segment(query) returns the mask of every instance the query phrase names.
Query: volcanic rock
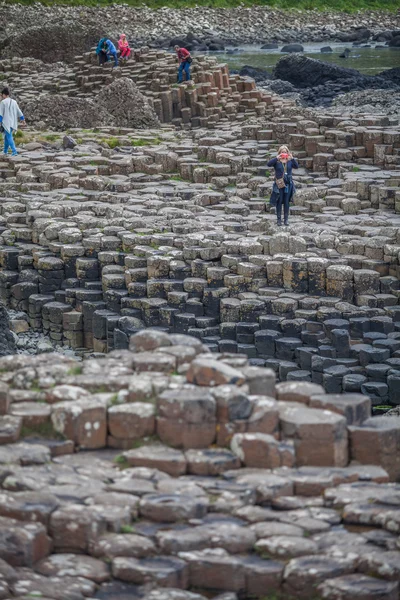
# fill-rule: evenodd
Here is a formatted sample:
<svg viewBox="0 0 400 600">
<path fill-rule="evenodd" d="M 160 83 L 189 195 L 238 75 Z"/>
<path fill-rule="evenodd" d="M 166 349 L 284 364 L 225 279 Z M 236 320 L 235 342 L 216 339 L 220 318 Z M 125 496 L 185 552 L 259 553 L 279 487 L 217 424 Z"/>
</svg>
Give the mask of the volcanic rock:
<svg viewBox="0 0 400 600">
<path fill-rule="evenodd" d="M 0 304 L 0 356 L 10 355 L 16 353 L 16 347 L 14 337 L 10 330 L 9 320 L 7 312 L 5 308 Z"/>
</svg>

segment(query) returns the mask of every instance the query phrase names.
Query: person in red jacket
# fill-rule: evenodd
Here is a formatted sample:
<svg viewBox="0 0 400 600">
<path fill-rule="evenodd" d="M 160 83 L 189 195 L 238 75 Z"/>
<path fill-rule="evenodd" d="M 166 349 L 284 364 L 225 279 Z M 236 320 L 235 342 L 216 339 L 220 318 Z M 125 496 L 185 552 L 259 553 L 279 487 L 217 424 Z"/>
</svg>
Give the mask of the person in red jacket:
<svg viewBox="0 0 400 600">
<path fill-rule="evenodd" d="M 174 48 L 177 54 L 178 59 L 180 64 L 179 63 L 178 76 L 178 81 L 179 83 L 183 81 L 183 71 L 185 71 L 186 81 L 188 81 L 191 79 L 190 72 L 190 66 L 192 59 L 189 51 L 182 47 L 181 49 L 177 44 Z"/>
<path fill-rule="evenodd" d="M 118 48 L 120 52 L 120 58 L 126 60 L 128 60 L 130 56 L 131 52 L 128 41 L 125 34 L 121 34 L 121 35 L 118 42 Z"/>
</svg>

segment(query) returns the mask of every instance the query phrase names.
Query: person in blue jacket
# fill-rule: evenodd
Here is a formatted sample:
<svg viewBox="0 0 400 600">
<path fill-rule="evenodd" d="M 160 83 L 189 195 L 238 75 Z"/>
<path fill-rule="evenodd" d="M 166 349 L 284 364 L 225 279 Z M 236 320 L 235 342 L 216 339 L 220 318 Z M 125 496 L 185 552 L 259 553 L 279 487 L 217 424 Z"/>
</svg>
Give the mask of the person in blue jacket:
<svg viewBox="0 0 400 600">
<path fill-rule="evenodd" d="M 292 169 L 298 169 L 298 163 L 289 150 L 287 146 L 283 145 L 278 149 L 277 157 L 270 160 L 267 165 L 269 167 L 274 167 L 275 175 L 275 179 L 270 199 L 270 204 L 276 207 L 277 223 L 278 227 L 282 225 L 282 205 L 284 210 L 284 225 L 289 226 L 289 206 L 293 198 L 295 191 L 295 187 L 292 178 Z M 278 187 L 277 181 L 283 178 L 284 182 L 284 187 Z"/>
<path fill-rule="evenodd" d="M 108 38 L 104 37 L 102 38 L 101 38 L 98 44 L 96 49 L 96 53 L 98 56 L 99 60 L 99 64 L 100 66 L 104 64 L 104 63 L 108 61 L 108 58 L 104 45 Z"/>
<path fill-rule="evenodd" d="M 113 66 L 118 67 L 118 56 L 116 47 L 110 39 L 106 39 L 103 45 L 104 48 L 108 57 L 112 56 L 114 59 L 115 65 Z"/>
</svg>

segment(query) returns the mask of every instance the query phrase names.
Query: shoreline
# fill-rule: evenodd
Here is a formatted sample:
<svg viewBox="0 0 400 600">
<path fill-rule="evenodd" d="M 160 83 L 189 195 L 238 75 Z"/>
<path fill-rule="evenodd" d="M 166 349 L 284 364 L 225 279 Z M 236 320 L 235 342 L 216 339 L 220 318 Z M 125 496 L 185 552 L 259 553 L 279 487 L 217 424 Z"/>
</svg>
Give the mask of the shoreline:
<svg viewBox="0 0 400 600">
<path fill-rule="evenodd" d="M 32 28 L 45 28 L 52 26 L 73 30 L 75 26 L 88 32 L 106 32 L 109 36 L 117 35 L 123 29 L 129 38 L 140 44 L 160 44 L 171 38 L 185 36 L 189 32 L 196 36 L 215 36 L 226 44 L 264 43 L 274 41 L 286 43 L 297 42 L 321 42 L 346 41 L 343 37 L 356 37 L 360 31 L 369 31 L 371 36 L 382 34 L 386 31 L 400 30 L 400 14 L 383 10 L 371 11 L 350 14 L 331 11 L 324 12 L 291 10 L 287 11 L 256 5 L 251 7 L 241 6 L 234 8 L 209 8 L 202 6 L 194 8 L 175 9 L 166 7 L 157 9 L 124 5 L 101 6 L 97 7 L 56 5 L 46 6 L 35 2 L 35 5 L 15 4 L 0 4 L 0 23 L 6 25 L 0 25 L 0 44 L 16 35 L 22 35 Z"/>
</svg>

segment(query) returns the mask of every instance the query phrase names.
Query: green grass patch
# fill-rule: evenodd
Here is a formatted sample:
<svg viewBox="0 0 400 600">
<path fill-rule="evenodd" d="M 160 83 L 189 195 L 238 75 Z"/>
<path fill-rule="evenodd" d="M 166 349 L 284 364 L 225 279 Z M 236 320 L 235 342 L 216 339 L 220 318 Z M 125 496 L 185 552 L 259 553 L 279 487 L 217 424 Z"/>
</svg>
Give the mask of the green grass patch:
<svg viewBox="0 0 400 600">
<path fill-rule="evenodd" d="M 131 146 L 135 147 L 139 147 L 151 145 L 157 145 L 161 143 L 161 141 L 159 138 L 147 139 L 142 138 L 138 138 L 131 141 Z"/>
<path fill-rule="evenodd" d="M 109 393 L 110 393 L 110 390 L 108 389 L 106 385 L 101 385 L 92 390 L 93 395 L 94 394 Z"/>
<path fill-rule="evenodd" d="M 184 179 L 178 175 L 174 175 L 169 178 L 169 179 L 173 181 L 184 181 Z"/>
<path fill-rule="evenodd" d="M 67 371 L 67 375 L 72 376 L 77 376 L 83 373 L 83 366 L 79 365 L 76 366 L 72 367 Z"/>
<path fill-rule="evenodd" d="M 61 440 L 65 440 L 65 437 L 60 433 L 55 431 L 50 420 L 46 422 L 41 424 L 34 427 L 23 426 L 21 430 L 21 438 L 34 437 L 40 437 L 46 439 Z"/>
<path fill-rule="evenodd" d="M 353 166 L 352 168 L 352 172 L 359 172 L 360 170 L 360 168 L 356 166 Z"/>
<path fill-rule="evenodd" d="M 115 393 L 111 398 L 110 402 L 110 406 L 118 405 L 119 404 L 118 399 L 118 393 Z"/>
<path fill-rule="evenodd" d="M 60 137 L 56 134 L 48 134 L 44 136 L 44 139 L 47 141 L 55 141 Z"/>
<path fill-rule="evenodd" d="M 110 149 L 113 149 L 120 145 L 120 141 L 118 138 L 114 137 L 110 138 L 104 138 L 99 141 L 104 144 L 109 146 Z"/>
<path fill-rule="evenodd" d="M 14 138 L 17 140 L 22 140 L 20 139 L 24 137 L 24 134 L 22 130 L 17 130 L 14 135 Z"/>
<path fill-rule="evenodd" d="M 138 448 L 155 443 L 160 441 L 157 435 L 152 435 L 136 440 L 132 441 L 131 446 L 130 444 L 130 449 L 134 449 Z M 147 402 L 151 402 L 154 400 L 147 400 Z"/>
<path fill-rule="evenodd" d="M 114 462 L 119 466 L 121 470 L 129 467 L 129 464 L 126 458 L 122 454 L 120 455 L 119 455 L 114 458 Z"/>
<path fill-rule="evenodd" d="M 135 531 L 136 531 L 134 527 L 130 525 L 122 525 L 120 529 L 120 533 L 124 534 L 128 534 L 135 533 Z"/>
</svg>

